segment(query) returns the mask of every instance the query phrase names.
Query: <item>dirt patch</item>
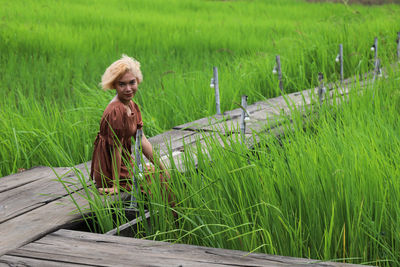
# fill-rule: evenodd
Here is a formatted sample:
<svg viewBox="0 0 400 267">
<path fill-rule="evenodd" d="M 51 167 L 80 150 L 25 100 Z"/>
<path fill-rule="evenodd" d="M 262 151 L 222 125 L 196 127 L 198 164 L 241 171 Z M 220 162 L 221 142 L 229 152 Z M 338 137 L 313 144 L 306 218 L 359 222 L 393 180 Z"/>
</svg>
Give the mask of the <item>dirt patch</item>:
<svg viewBox="0 0 400 267">
<path fill-rule="evenodd" d="M 375 5 L 390 4 L 400 4 L 400 0 L 306 0 L 309 2 L 326 2 L 352 4 Z"/>
</svg>

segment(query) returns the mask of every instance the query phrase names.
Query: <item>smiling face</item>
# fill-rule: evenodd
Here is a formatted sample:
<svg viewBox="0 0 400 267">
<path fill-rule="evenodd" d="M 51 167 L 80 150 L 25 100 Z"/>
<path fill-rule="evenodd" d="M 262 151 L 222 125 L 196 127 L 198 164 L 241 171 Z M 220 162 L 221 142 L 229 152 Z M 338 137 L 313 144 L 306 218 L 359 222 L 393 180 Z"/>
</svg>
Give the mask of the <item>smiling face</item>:
<svg viewBox="0 0 400 267">
<path fill-rule="evenodd" d="M 117 92 L 117 96 L 119 100 L 123 103 L 127 105 L 130 101 L 135 95 L 138 89 L 138 82 L 136 77 L 130 72 L 127 72 L 115 81 L 115 88 Z"/>
</svg>

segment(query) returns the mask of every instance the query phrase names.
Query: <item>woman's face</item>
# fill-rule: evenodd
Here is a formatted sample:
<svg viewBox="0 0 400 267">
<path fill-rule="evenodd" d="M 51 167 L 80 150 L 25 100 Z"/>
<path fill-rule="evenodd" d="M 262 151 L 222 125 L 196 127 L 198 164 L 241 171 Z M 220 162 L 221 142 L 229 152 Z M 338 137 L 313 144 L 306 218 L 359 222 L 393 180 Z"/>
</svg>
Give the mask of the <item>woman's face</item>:
<svg viewBox="0 0 400 267">
<path fill-rule="evenodd" d="M 122 76 L 118 79 L 117 79 L 115 83 L 115 87 L 117 92 L 117 96 L 120 101 L 125 104 L 128 104 L 130 101 L 135 95 L 138 89 L 138 83 L 136 78 L 131 72 L 127 72 Z"/>
</svg>

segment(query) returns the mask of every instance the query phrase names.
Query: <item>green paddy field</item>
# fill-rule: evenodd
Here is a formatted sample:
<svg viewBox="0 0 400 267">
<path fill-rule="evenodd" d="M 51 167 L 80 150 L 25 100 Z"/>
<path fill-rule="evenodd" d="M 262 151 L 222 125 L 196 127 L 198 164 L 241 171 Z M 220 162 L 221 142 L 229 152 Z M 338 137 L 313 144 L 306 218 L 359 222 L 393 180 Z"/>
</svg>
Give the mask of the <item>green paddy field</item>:
<svg viewBox="0 0 400 267">
<path fill-rule="evenodd" d="M 373 69 L 373 54 L 370 50 L 374 37 L 379 37 L 379 57 L 385 67 L 396 62 L 396 39 L 400 26 L 400 5 L 348 5 L 341 3 L 314 3 L 293 0 L 249 1 L 154 0 L 142 1 L 115 1 L 111 0 L 67 1 L 38 0 L 34 1 L 1 1 L 0 20 L 0 177 L 39 165 L 56 166 L 71 166 L 91 159 L 92 146 L 103 110 L 115 93 L 101 90 L 99 84 L 101 76 L 108 65 L 125 53 L 141 61 L 144 78 L 135 100 L 141 107 L 147 136 L 153 136 L 180 124 L 214 114 L 215 110 L 213 90 L 209 87 L 213 66 L 219 67 L 221 111 L 236 108 L 242 94 L 248 94 L 250 103 L 280 94 L 277 78 L 272 72 L 277 54 L 281 55 L 285 92 L 299 91 L 317 85 L 318 72 L 323 72 L 329 81 L 339 80 L 339 66 L 335 61 L 339 44 L 343 43 L 345 60 L 344 71 L 346 77 Z M 137 237 L 292 256 L 389 266 L 400 266 L 400 152 L 400 75 L 398 70 L 388 70 L 388 78 L 379 81 L 373 89 L 350 95 L 343 106 L 323 106 L 307 124 L 300 115 L 294 116 L 295 130 L 282 139 L 266 136 L 257 147 L 250 151 L 235 140 L 227 140 L 228 147 L 222 149 L 211 141 L 207 145 L 214 155 L 212 167 L 206 161 L 184 175 L 172 170 L 172 189 L 177 198 L 177 219 L 162 199 L 159 188 L 151 188 L 154 196 L 145 203 L 160 216 L 152 217 L 152 228 L 141 225 Z"/>
<path fill-rule="evenodd" d="M 219 66 L 222 111 L 233 109 L 243 93 L 249 95 L 249 103 L 278 94 L 276 77 L 272 73 L 276 54 L 281 54 L 286 91 L 291 92 L 307 88 L 316 84 L 317 72 L 323 71 L 329 80 L 338 79 L 338 67 L 335 61 L 339 43 L 343 43 L 345 56 L 345 74 L 349 75 L 371 68 L 372 53 L 369 49 L 376 35 L 380 41 L 380 56 L 384 62 L 392 61 L 395 54 L 395 34 L 400 28 L 399 18 L 400 10 L 398 5 L 377 6 L 307 3 L 300 1 L 167 1 L 95 1 L 4 1 L 0 10 L 0 124 L 0 176 L 39 165 L 64 166 L 90 160 L 93 140 L 98 130 L 99 118 L 114 92 L 103 92 L 98 85 L 105 68 L 124 53 L 137 58 L 142 64 L 144 79 L 136 100 L 142 108 L 146 124 L 145 131 L 149 137 L 179 124 L 215 113 L 213 92 L 209 87 L 213 66 Z"/>
</svg>

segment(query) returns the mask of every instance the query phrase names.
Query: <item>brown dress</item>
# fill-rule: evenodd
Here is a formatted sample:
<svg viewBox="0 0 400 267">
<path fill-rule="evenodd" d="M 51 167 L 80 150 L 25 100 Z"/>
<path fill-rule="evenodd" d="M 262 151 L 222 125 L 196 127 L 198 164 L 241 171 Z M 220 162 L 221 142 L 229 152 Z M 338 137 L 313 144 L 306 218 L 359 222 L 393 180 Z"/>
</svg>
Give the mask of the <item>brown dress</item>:
<svg viewBox="0 0 400 267">
<path fill-rule="evenodd" d="M 122 148 L 121 159 L 120 177 L 119 184 L 128 190 L 131 179 L 134 166 L 131 149 L 131 137 L 136 135 L 136 130 L 143 128 L 143 123 L 140 111 L 138 105 L 131 100 L 129 106 L 132 112 L 128 114 L 126 107 L 123 103 L 117 100 L 110 103 L 106 108 L 101 119 L 100 126 L 100 130 L 95 140 L 90 174 L 91 178 L 95 180 L 97 187 L 109 188 L 114 186 L 116 182 L 112 172 L 112 155 L 113 149 L 118 147 L 120 143 Z"/>
</svg>

